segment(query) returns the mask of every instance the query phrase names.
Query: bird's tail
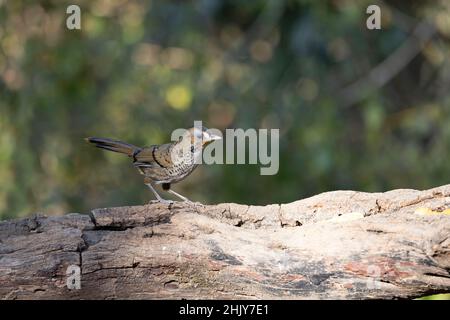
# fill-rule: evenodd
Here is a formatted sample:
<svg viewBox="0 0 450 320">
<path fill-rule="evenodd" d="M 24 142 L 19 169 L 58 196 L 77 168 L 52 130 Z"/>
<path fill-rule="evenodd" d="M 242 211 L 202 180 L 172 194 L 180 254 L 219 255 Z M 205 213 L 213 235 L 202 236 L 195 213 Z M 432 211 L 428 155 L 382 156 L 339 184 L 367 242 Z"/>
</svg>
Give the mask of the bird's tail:
<svg viewBox="0 0 450 320">
<path fill-rule="evenodd" d="M 140 148 L 136 146 L 120 141 L 106 138 L 89 137 L 85 139 L 85 140 L 91 143 L 95 144 L 96 147 L 119 153 L 125 154 L 131 157 L 138 151 L 140 150 Z"/>
</svg>

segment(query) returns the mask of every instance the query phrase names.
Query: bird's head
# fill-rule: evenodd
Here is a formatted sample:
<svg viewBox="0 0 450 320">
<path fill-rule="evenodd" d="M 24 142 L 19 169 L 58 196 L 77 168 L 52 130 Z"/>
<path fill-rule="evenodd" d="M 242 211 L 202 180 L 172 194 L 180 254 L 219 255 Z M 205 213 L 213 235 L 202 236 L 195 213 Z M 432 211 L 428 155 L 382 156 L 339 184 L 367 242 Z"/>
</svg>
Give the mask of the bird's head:
<svg viewBox="0 0 450 320">
<path fill-rule="evenodd" d="M 187 130 L 180 136 L 178 141 L 172 150 L 173 155 L 172 160 L 173 163 L 177 163 L 179 161 L 186 161 L 189 163 L 198 161 L 202 156 L 202 149 L 208 144 L 216 140 L 222 139 L 221 136 L 213 133 L 205 127 L 194 127 Z"/>
<path fill-rule="evenodd" d="M 223 138 L 221 136 L 210 132 L 207 128 L 203 126 L 202 128 L 195 127 L 188 129 L 184 135 L 183 133 L 182 140 L 185 141 L 189 141 L 191 145 L 199 144 L 203 147 L 212 142 L 216 140 L 219 140 Z"/>
</svg>

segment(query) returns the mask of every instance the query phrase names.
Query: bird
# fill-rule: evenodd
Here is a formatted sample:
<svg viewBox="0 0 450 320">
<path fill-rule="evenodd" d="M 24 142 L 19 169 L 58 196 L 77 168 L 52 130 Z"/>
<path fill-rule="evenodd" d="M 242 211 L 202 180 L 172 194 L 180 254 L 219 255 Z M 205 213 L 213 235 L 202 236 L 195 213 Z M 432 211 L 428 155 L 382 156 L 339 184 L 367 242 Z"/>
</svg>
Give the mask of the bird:
<svg viewBox="0 0 450 320">
<path fill-rule="evenodd" d="M 93 137 L 84 138 L 87 141 L 99 148 L 127 155 L 133 160 L 133 165 L 144 177 L 144 183 L 150 188 L 157 200 L 162 203 L 172 203 L 172 201 L 162 198 L 155 188 L 155 185 L 161 185 L 162 189 L 176 196 L 185 202 L 192 203 L 189 199 L 171 189 L 171 185 L 184 179 L 194 171 L 200 162 L 203 148 L 208 144 L 216 140 L 223 139 L 220 135 L 211 133 L 205 126 L 190 128 L 183 133 L 177 141 L 172 142 L 159 145 L 152 145 L 148 147 L 140 147 L 121 141 L 107 138 Z"/>
</svg>

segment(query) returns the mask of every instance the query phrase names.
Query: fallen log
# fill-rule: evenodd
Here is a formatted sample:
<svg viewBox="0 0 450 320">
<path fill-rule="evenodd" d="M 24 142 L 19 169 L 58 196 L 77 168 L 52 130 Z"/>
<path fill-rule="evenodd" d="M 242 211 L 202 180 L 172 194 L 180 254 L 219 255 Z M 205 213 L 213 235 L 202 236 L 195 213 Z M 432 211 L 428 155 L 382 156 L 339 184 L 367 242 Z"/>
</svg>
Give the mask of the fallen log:
<svg viewBox="0 0 450 320">
<path fill-rule="evenodd" d="M 352 191 L 339 191 L 329 192 L 288 204 L 261 206 L 230 204 L 210 205 L 179 203 L 169 205 L 156 203 L 140 206 L 94 209 L 90 215 L 74 214 L 47 217 L 39 215 L 24 219 L 0 222 L 0 298 L 5 299 L 230 299 L 381 299 L 411 298 L 437 293 L 450 292 L 450 184 L 426 191 L 406 190 L 395 190 L 383 193 L 367 193 Z"/>
</svg>

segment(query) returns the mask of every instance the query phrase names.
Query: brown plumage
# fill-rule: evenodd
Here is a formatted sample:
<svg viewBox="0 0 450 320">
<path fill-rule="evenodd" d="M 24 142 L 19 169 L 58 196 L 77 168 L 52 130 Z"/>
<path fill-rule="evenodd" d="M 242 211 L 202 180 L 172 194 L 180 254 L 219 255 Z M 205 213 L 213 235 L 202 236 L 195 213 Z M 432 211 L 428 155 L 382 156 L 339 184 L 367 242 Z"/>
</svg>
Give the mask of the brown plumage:
<svg viewBox="0 0 450 320">
<path fill-rule="evenodd" d="M 189 175 L 198 165 L 195 160 L 201 157 L 202 148 L 207 144 L 222 137 L 207 132 L 207 128 L 203 127 L 202 129 L 196 128 L 192 128 L 188 130 L 182 135 L 178 141 L 170 143 L 141 148 L 121 141 L 104 138 L 89 137 L 85 139 L 99 148 L 124 154 L 133 159 L 133 164 L 144 177 L 144 183 L 152 190 L 159 202 L 169 202 L 163 198 L 156 191 L 153 184 L 162 184 L 163 189 L 175 195 L 185 201 L 189 201 L 187 198 L 170 189 L 171 184 L 181 181 Z"/>
</svg>

